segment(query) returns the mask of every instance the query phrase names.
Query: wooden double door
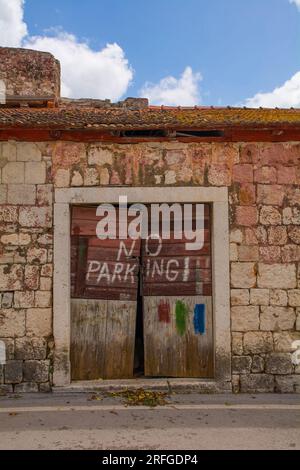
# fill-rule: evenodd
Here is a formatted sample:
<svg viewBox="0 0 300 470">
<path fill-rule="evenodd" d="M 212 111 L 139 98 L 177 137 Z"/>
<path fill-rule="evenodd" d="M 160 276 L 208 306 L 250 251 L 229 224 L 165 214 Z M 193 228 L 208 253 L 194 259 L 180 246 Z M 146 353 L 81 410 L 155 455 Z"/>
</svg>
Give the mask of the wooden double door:
<svg viewBox="0 0 300 470">
<path fill-rule="evenodd" d="M 143 327 L 144 375 L 148 377 L 213 377 L 214 363 L 212 289 L 211 276 L 210 206 L 205 204 L 204 217 L 204 244 L 199 251 L 187 251 L 184 235 L 180 240 L 175 239 L 174 232 L 168 240 L 154 238 L 146 240 L 126 238 L 128 239 L 99 240 L 96 235 L 96 226 L 100 219 L 96 215 L 96 207 L 74 206 L 72 212 L 71 245 L 71 358 L 72 380 L 87 380 L 132 378 L 134 374 L 134 364 L 137 316 L 142 315 Z"/>
</svg>

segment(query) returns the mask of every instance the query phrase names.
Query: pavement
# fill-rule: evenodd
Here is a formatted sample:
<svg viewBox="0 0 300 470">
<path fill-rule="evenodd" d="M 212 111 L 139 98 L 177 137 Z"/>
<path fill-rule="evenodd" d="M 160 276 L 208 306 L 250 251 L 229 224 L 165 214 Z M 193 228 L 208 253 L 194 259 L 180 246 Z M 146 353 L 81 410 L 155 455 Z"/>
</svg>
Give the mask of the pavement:
<svg viewBox="0 0 300 470">
<path fill-rule="evenodd" d="M 168 404 L 152 408 L 145 406 L 125 406 L 123 398 L 110 396 L 103 392 L 95 393 L 60 392 L 53 394 L 34 394 L 0 396 L 0 449 L 15 450 L 142 450 L 206 450 L 224 449 L 249 450 L 253 449 L 268 450 L 300 450 L 300 395 L 231 395 L 202 395 L 194 392 L 172 394 L 167 400 Z"/>
</svg>

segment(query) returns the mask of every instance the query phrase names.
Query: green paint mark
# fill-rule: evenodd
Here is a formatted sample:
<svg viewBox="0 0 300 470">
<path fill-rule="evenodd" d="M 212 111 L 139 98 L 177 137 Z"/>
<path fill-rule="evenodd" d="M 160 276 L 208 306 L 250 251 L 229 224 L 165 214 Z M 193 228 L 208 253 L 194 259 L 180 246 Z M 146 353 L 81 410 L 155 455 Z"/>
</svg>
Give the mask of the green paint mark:
<svg viewBox="0 0 300 470">
<path fill-rule="evenodd" d="M 176 317 L 176 324 L 177 332 L 182 336 L 185 334 L 186 330 L 186 322 L 188 313 L 188 309 L 186 305 L 181 301 L 177 301 L 176 304 L 176 311 L 175 309 Z"/>
</svg>

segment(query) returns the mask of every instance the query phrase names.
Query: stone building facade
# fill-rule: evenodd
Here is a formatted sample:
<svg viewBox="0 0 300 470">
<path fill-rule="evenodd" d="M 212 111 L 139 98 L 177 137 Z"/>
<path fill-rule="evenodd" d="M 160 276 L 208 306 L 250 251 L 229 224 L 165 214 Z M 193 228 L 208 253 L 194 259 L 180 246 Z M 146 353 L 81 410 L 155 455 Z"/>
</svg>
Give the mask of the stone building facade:
<svg viewBox="0 0 300 470">
<path fill-rule="evenodd" d="M 7 104 L 0 107 L 0 337 L 6 347 L 6 365 L 0 367 L 0 390 L 5 392 L 50 391 L 53 385 L 63 385 L 55 376 L 56 361 L 62 360 L 57 353 L 57 339 L 53 328 L 56 267 L 53 254 L 55 232 L 60 229 L 55 225 L 54 205 L 61 190 L 74 189 L 74 199 L 83 189 L 102 188 L 165 188 L 171 192 L 188 188 L 223 188 L 228 196 L 228 249 L 230 281 L 224 288 L 230 292 L 230 355 L 226 359 L 231 368 L 231 375 L 220 388 L 237 392 L 300 392 L 300 366 L 295 363 L 295 352 L 300 334 L 300 111 L 288 111 L 151 108 L 133 100 L 109 106 L 107 102 L 81 105 L 60 101 L 58 108 L 12 107 Z M 13 55 L 18 51 L 0 50 L 0 54 Z M 155 130 L 165 129 L 165 135 L 156 135 Z M 185 128 L 182 136 L 174 131 Z M 53 64 L 55 77 L 57 64 L 54 60 Z"/>
</svg>

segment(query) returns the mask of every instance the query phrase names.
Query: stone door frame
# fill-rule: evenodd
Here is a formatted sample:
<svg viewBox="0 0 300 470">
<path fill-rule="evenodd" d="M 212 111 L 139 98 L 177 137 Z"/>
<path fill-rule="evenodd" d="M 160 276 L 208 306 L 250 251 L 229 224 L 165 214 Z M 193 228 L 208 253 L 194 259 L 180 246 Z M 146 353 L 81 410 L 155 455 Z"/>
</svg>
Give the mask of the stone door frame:
<svg viewBox="0 0 300 470">
<path fill-rule="evenodd" d="M 115 204 L 119 202 L 119 196 L 127 195 L 128 203 L 212 203 L 212 270 L 215 362 L 215 379 L 196 379 L 197 383 L 209 382 L 215 384 L 216 390 L 228 390 L 231 382 L 231 344 L 230 321 L 230 282 L 229 259 L 229 220 L 228 187 L 213 188 L 195 187 L 137 187 L 81 188 L 55 189 L 54 218 L 54 274 L 53 297 L 53 330 L 55 345 L 53 377 L 53 384 L 57 387 L 65 387 L 71 385 L 70 346 L 70 264 L 71 259 L 70 246 L 70 207 L 75 204 L 93 204 L 108 203 Z"/>
</svg>

